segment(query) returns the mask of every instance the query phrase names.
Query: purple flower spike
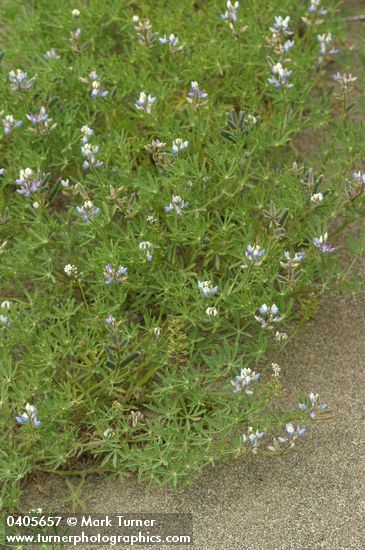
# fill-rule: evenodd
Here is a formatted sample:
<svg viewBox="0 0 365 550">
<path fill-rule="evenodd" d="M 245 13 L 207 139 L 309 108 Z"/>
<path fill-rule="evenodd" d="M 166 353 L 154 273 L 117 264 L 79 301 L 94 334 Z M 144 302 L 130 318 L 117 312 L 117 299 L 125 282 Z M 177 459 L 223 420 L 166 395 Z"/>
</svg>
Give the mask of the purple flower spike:
<svg viewBox="0 0 365 550">
<path fill-rule="evenodd" d="M 229 22 L 234 25 L 237 21 L 238 19 L 238 15 L 239 1 L 235 1 L 233 4 L 230 0 L 227 0 L 226 7 L 227 8 L 225 13 L 220 15 L 221 19 Z"/>
<path fill-rule="evenodd" d="M 15 71 L 13 70 L 9 72 L 8 76 L 10 81 L 10 86 L 13 91 L 18 91 L 18 90 L 22 91 L 31 88 L 34 82 L 35 77 L 28 79 L 28 73 L 18 69 Z"/>
<path fill-rule="evenodd" d="M 266 254 L 266 250 L 262 249 L 260 245 L 255 245 L 253 246 L 249 244 L 246 246 L 245 256 L 249 263 L 244 263 L 240 266 L 244 269 L 248 269 L 249 265 L 259 266 L 262 262 Z"/>
<path fill-rule="evenodd" d="M 105 322 L 108 325 L 113 325 L 115 322 L 115 318 L 110 314 L 107 318 Z"/>
<path fill-rule="evenodd" d="M 2 120 L 3 128 L 5 136 L 9 134 L 13 131 L 12 130 L 22 126 L 23 122 L 21 121 L 16 121 L 13 115 L 12 114 L 10 115 L 6 115 Z"/>
<path fill-rule="evenodd" d="M 127 274 L 128 270 L 127 268 L 123 266 L 119 266 L 119 268 L 115 270 L 111 264 L 106 264 L 104 274 L 105 278 L 105 282 L 108 286 L 109 285 L 113 283 L 122 283 L 126 281 L 127 279 Z"/>
<path fill-rule="evenodd" d="M 357 181 L 362 184 L 365 185 L 365 173 L 361 173 L 360 171 L 356 172 L 353 172 L 352 176 L 355 181 Z"/>
<path fill-rule="evenodd" d="M 40 190 L 43 184 L 44 176 L 38 172 L 37 177 L 34 177 L 32 168 L 27 168 L 24 170 L 20 170 L 20 174 L 18 179 L 16 181 L 16 185 L 20 186 L 16 191 L 18 194 L 23 195 L 28 198 L 30 198 L 34 192 L 35 193 Z"/>
<path fill-rule="evenodd" d="M 80 213 L 82 217 L 85 222 L 91 222 L 93 218 L 99 214 L 100 212 L 100 208 L 95 208 L 92 202 L 93 201 L 87 200 L 89 201 L 85 201 L 84 205 L 81 207 L 77 206 L 76 208 L 79 213 Z"/>
<path fill-rule="evenodd" d="M 34 126 L 41 123 L 45 123 L 48 119 L 48 115 L 44 106 L 42 106 L 38 115 L 37 115 L 30 113 L 27 117 L 31 122 Z"/>
<path fill-rule="evenodd" d="M 149 94 L 147 95 L 143 90 L 140 94 L 139 99 L 135 102 L 135 106 L 137 110 L 142 111 L 150 115 L 152 112 L 152 106 L 156 103 L 157 99 L 157 97 L 153 97 Z"/>
<path fill-rule="evenodd" d="M 192 80 L 191 84 L 191 88 L 190 90 L 187 94 L 187 100 L 188 102 L 193 104 L 198 107 L 203 105 L 206 104 L 206 101 L 208 97 L 208 92 L 207 94 L 204 90 L 200 89 L 198 82 Z"/>
<path fill-rule="evenodd" d="M 317 411 L 323 411 L 328 409 L 329 405 L 326 403 L 319 403 L 319 396 L 318 394 L 314 394 L 314 392 L 311 392 L 308 397 L 309 403 L 310 403 L 309 407 L 306 403 L 299 403 L 298 406 L 300 410 L 304 411 L 308 411 L 309 415 L 313 418 L 315 418 L 316 412 Z"/>
<path fill-rule="evenodd" d="M 318 248 L 321 253 L 332 253 L 336 250 L 333 246 L 328 243 L 327 244 L 328 234 L 326 233 L 317 238 L 313 238 L 313 243 L 316 248 Z"/>
<path fill-rule="evenodd" d="M 198 281 L 198 287 L 206 298 L 212 295 L 217 294 L 219 290 L 218 286 L 213 287 L 213 286 L 210 281 Z"/>
<path fill-rule="evenodd" d="M 15 417 L 17 423 L 22 425 L 23 424 L 29 423 L 35 426 L 36 427 L 40 427 L 41 423 L 37 418 L 37 411 L 36 407 L 27 403 L 25 408 L 25 412 L 19 416 Z"/>
<path fill-rule="evenodd" d="M 272 77 L 268 79 L 268 82 L 278 89 L 282 87 L 285 88 L 290 88 L 294 85 L 288 81 L 292 74 L 292 71 L 287 69 L 280 63 L 276 63 L 278 64 L 273 65 L 271 69 L 272 73 Z"/>
<path fill-rule="evenodd" d="M 234 380 L 230 381 L 234 388 L 233 392 L 236 393 L 240 392 L 244 390 L 246 394 L 251 395 L 253 392 L 250 387 L 252 383 L 258 381 L 260 377 L 260 373 L 257 373 L 249 368 L 243 368 L 240 375 L 236 376 Z"/>
<path fill-rule="evenodd" d="M 265 303 L 258 309 L 259 315 L 254 316 L 257 321 L 260 322 L 262 329 L 273 328 L 271 325 L 276 322 L 280 322 L 283 318 L 282 316 L 278 316 L 279 311 L 277 306 L 274 304 L 269 308 Z"/>
<path fill-rule="evenodd" d="M 173 195 L 172 198 L 171 202 L 169 205 L 164 207 L 165 212 L 168 213 L 175 211 L 176 215 L 181 215 L 183 210 L 186 209 L 189 205 L 189 201 L 185 201 L 178 195 Z"/>
<path fill-rule="evenodd" d="M 242 442 L 251 446 L 252 447 L 252 451 L 255 455 L 257 452 L 257 448 L 265 433 L 258 430 L 254 431 L 252 427 L 249 427 L 247 431 L 247 435 L 245 434 L 242 435 Z"/>
</svg>

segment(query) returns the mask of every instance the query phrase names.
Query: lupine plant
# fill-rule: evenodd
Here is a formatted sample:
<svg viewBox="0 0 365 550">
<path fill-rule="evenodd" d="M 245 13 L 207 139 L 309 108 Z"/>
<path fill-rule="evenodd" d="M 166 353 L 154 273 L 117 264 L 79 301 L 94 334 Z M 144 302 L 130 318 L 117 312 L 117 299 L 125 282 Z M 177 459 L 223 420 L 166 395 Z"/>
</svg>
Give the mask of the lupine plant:
<svg viewBox="0 0 365 550">
<path fill-rule="evenodd" d="M 278 405 L 282 385 L 279 355 L 303 322 L 310 318 L 320 295 L 338 281 L 349 280 L 348 266 L 341 272 L 337 235 L 364 214 L 363 126 L 349 117 L 347 96 L 359 85 L 349 74 L 353 70 L 334 2 L 279 0 L 236 2 L 149 1 L 135 4 L 121 0 L 79 2 L 2 0 L 1 7 L 1 52 L 0 249 L 1 260 L 0 475 L 4 503 L 16 508 L 20 481 L 33 472 L 95 471 L 122 475 L 129 472 L 159 484 L 189 482 L 207 465 L 249 452 L 281 453 L 297 442 L 305 443 L 305 429 L 327 411 L 312 388 L 302 388 L 309 397 Z M 363 251 L 363 244 L 351 241 L 351 270 Z M 339 117 L 338 85 L 347 97 Z M 361 108 L 360 98 L 352 113 Z"/>
</svg>

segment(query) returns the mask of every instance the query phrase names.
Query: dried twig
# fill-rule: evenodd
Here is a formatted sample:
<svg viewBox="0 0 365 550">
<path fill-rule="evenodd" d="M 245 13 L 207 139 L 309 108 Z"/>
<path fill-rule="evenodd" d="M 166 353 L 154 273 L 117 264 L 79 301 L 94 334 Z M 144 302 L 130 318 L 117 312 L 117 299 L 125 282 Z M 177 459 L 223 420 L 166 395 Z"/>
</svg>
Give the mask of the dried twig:
<svg viewBox="0 0 365 550">
<path fill-rule="evenodd" d="M 364 15 L 360 15 L 350 16 L 342 18 L 342 21 L 349 22 L 365 21 L 365 13 Z"/>
</svg>

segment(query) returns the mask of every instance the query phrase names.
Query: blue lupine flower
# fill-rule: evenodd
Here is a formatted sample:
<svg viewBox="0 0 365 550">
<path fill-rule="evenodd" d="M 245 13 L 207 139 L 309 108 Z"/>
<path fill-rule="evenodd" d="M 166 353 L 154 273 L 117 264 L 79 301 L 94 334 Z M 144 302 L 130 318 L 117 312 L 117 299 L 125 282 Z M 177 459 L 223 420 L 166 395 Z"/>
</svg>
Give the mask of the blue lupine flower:
<svg viewBox="0 0 365 550">
<path fill-rule="evenodd" d="M 0 323 L 9 327 L 11 326 L 11 323 L 9 318 L 8 315 L 5 315 L 1 314 L 0 317 Z M 2 302 L 1 301 L 0 308 L 8 312 L 11 310 L 11 302 L 8 300 L 6 300 Z"/>
<path fill-rule="evenodd" d="M 15 70 L 17 71 L 10 71 L 8 75 L 10 82 L 10 86 L 13 91 L 24 90 L 31 88 L 36 78 L 28 79 L 28 74 L 20 69 Z"/>
<path fill-rule="evenodd" d="M 198 82 L 194 81 L 191 81 L 191 88 L 187 95 L 187 100 L 188 102 L 193 104 L 198 107 L 203 105 L 206 104 L 206 101 L 208 97 L 208 92 L 207 94 L 204 90 L 200 89 Z"/>
<path fill-rule="evenodd" d="M 0 314 L 0 324 L 7 326 L 10 328 L 11 327 L 11 323 L 9 317 L 5 315 Z"/>
<path fill-rule="evenodd" d="M 171 33 L 167 38 L 165 34 L 164 36 L 159 38 L 160 45 L 164 45 L 168 44 L 172 53 L 176 53 L 182 50 L 184 47 L 183 45 L 179 45 L 179 38 L 173 34 Z"/>
<path fill-rule="evenodd" d="M 89 79 L 91 80 L 91 88 L 92 86 L 91 96 L 94 100 L 98 97 L 107 97 L 110 93 L 106 90 L 102 89 L 100 80 L 96 72 L 92 71 L 89 75 Z"/>
<path fill-rule="evenodd" d="M 194 81 L 191 81 L 191 89 L 187 94 L 189 98 L 201 98 L 205 99 L 209 96 L 208 95 L 205 91 L 200 89 L 199 86 L 198 82 Z"/>
<path fill-rule="evenodd" d="M 282 452 L 282 448 L 281 444 L 287 444 L 287 448 L 295 446 L 295 441 L 300 437 L 304 435 L 306 431 L 306 428 L 296 427 L 291 423 L 287 423 L 285 426 L 286 434 L 273 439 L 273 444 L 267 447 L 269 451 L 276 452 Z"/>
<path fill-rule="evenodd" d="M 85 49 L 85 45 L 80 45 L 81 29 L 79 28 L 75 29 L 77 30 L 71 31 L 69 40 L 71 45 L 72 50 L 75 54 L 79 54 Z"/>
<path fill-rule="evenodd" d="M 104 166 L 104 162 L 98 160 L 97 155 L 99 152 L 99 146 L 91 144 L 89 141 L 90 137 L 94 136 L 94 130 L 85 124 L 81 129 L 81 133 L 83 134 L 82 141 L 81 150 L 82 154 L 86 159 L 83 163 L 83 169 L 86 170 L 90 168 L 99 168 Z"/>
<path fill-rule="evenodd" d="M 251 264 L 252 265 L 259 266 L 262 262 L 266 254 L 266 250 L 262 249 L 260 245 L 256 245 L 252 246 L 253 245 L 248 244 L 246 248 L 245 254 L 246 258 Z M 244 262 L 241 266 L 243 269 L 247 269 L 250 266 Z"/>
<path fill-rule="evenodd" d="M 213 286 L 210 281 L 199 281 L 198 279 L 198 287 L 201 291 L 204 296 L 204 297 L 208 297 L 212 295 L 217 294 L 219 290 L 218 286 L 213 287 Z"/>
<path fill-rule="evenodd" d="M 172 199 L 170 205 L 164 207 L 165 212 L 169 213 L 170 212 L 175 211 L 177 215 L 181 215 L 183 210 L 189 206 L 189 201 L 184 201 L 181 197 L 177 195 L 175 197 L 173 194 Z"/>
<path fill-rule="evenodd" d="M 275 16 L 274 19 L 274 24 L 272 28 L 270 29 L 272 33 L 279 32 L 284 34 L 288 36 L 293 34 L 289 27 L 290 16 L 288 16 L 284 18 L 280 16 Z"/>
<path fill-rule="evenodd" d="M 153 97 L 149 94 L 147 95 L 143 90 L 140 94 L 139 98 L 135 103 L 135 107 L 139 110 L 146 112 L 147 114 L 151 114 L 152 110 L 152 106 L 156 103 L 157 99 L 157 97 Z"/>
<path fill-rule="evenodd" d="M 285 53 L 287 53 L 294 47 L 295 43 L 295 41 L 293 40 L 287 40 L 283 45 L 283 49 Z"/>
<path fill-rule="evenodd" d="M 332 34 L 333 33 L 329 32 L 321 35 L 317 34 L 317 41 L 319 42 L 320 46 L 320 54 L 321 56 L 328 55 L 333 55 L 337 54 L 340 50 L 333 47 L 330 49 L 327 47 L 332 43 L 333 39 Z"/>
<path fill-rule="evenodd" d="M 351 73 L 347 75 L 346 73 L 342 74 L 342 75 L 338 72 L 332 76 L 333 80 L 336 80 L 334 81 L 338 82 L 345 88 L 351 83 L 357 81 L 357 77 L 353 77 Z"/>
<path fill-rule="evenodd" d="M 173 140 L 172 145 L 172 154 L 176 157 L 179 153 L 180 152 L 188 148 L 189 143 L 188 141 L 184 141 L 180 138 L 176 138 L 178 139 Z"/>
<path fill-rule="evenodd" d="M 234 380 L 230 381 L 234 388 L 233 392 L 236 393 L 240 392 L 244 390 L 246 394 L 251 394 L 254 392 L 250 388 L 252 382 L 258 381 L 260 377 L 260 373 L 257 373 L 249 368 L 243 368 L 240 375 L 236 376 Z"/>
<path fill-rule="evenodd" d="M 127 279 L 126 275 L 128 271 L 128 268 L 121 266 L 120 265 L 118 269 L 114 269 L 112 265 L 110 264 L 105 265 L 105 270 L 104 274 L 105 278 L 105 282 L 108 286 L 109 285 L 113 283 L 121 283 L 126 281 Z"/>
<path fill-rule="evenodd" d="M 36 427 L 40 427 L 41 423 L 37 418 L 37 411 L 36 407 L 27 403 L 25 408 L 25 412 L 19 416 L 16 416 L 16 422 L 19 424 L 24 424 L 29 422 L 30 423 Z"/>
<path fill-rule="evenodd" d="M 81 132 L 83 136 L 82 139 L 82 143 L 85 144 L 89 142 L 89 138 L 95 135 L 95 134 L 94 130 L 87 125 L 83 125 L 81 128 Z"/>
<path fill-rule="evenodd" d="M 290 88 L 294 85 L 288 81 L 293 72 L 284 67 L 281 63 L 276 63 L 278 64 L 273 65 L 271 69 L 272 73 L 272 77 L 268 79 L 268 82 L 272 84 L 276 89 L 283 87 Z"/>
<path fill-rule="evenodd" d="M 104 166 L 104 162 L 97 160 L 96 156 L 99 152 L 99 146 L 94 145 L 90 143 L 84 143 L 81 147 L 81 151 L 83 156 L 87 159 L 83 163 L 83 169 L 86 170 L 92 167 L 100 168 Z"/>
<path fill-rule="evenodd" d="M 327 410 L 329 406 L 327 403 L 321 402 L 323 403 L 318 403 L 319 399 L 319 395 L 312 392 L 311 392 L 308 397 L 309 397 L 310 407 L 308 407 L 306 403 L 299 403 L 298 406 L 302 411 L 308 411 L 311 417 L 314 418 L 315 416 L 316 410 Z"/>
<path fill-rule="evenodd" d="M 289 252 L 287 251 L 284 252 L 284 256 L 289 262 L 289 260 L 299 263 L 302 261 L 305 256 L 305 252 L 299 252 L 295 253 L 293 259 L 291 260 L 291 257 Z"/>
<path fill-rule="evenodd" d="M 269 325 L 276 322 L 280 322 L 283 318 L 278 316 L 279 311 L 277 306 L 274 304 L 270 307 L 264 304 L 258 309 L 259 315 L 255 315 L 254 318 L 261 324 L 261 328 L 265 329 L 268 328 L 273 328 Z"/>
<path fill-rule="evenodd" d="M 286 432 L 286 436 L 280 436 L 277 438 L 280 443 L 283 443 L 290 442 L 290 446 L 294 446 L 294 442 L 297 438 L 299 436 L 303 436 L 306 431 L 306 428 L 300 428 L 299 425 L 296 429 L 295 426 L 291 423 L 287 423 L 285 426 Z"/>
<path fill-rule="evenodd" d="M 249 427 L 247 431 L 247 435 L 245 434 L 242 435 L 242 441 L 244 444 L 246 443 L 251 446 L 252 446 L 252 450 L 255 455 L 257 452 L 257 448 L 261 439 L 264 437 L 264 432 L 259 432 L 261 431 L 257 430 L 254 432 L 252 427 Z"/>
<path fill-rule="evenodd" d="M 238 17 L 237 13 L 239 6 L 239 1 L 234 2 L 234 4 L 229 0 L 227 0 L 226 7 L 227 8 L 225 13 L 220 15 L 221 19 L 229 21 L 234 24 L 237 22 Z"/>
<path fill-rule="evenodd" d="M 33 175 L 33 170 L 29 168 L 24 169 L 26 170 L 20 170 L 20 174 L 18 179 L 16 180 L 16 184 L 21 188 L 16 190 L 17 193 L 23 195 L 28 198 L 30 198 L 32 194 L 40 190 L 43 183 L 43 177 L 39 171 L 35 179 Z"/>
<path fill-rule="evenodd" d="M 326 15 L 328 12 L 329 11 L 325 8 L 320 6 L 321 0 L 310 0 L 310 5 L 308 8 L 308 12 L 311 13 L 317 13 L 317 12 L 321 15 Z"/>
<path fill-rule="evenodd" d="M 109 93 L 108 91 L 101 88 L 101 83 L 98 81 L 94 81 L 93 80 L 92 85 L 91 97 L 94 99 L 98 97 L 106 97 L 110 94 Z"/>
<path fill-rule="evenodd" d="M 115 318 L 110 314 L 107 318 L 105 322 L 108 325 L 113 325 L 115 322 Z"/>
<path fill-rule="evenodd" d="M 299 265 L 305 257 L 305 253 L 303 252 L 296 252 L 292 258 L 291 255 L 289 251 L 285 251 L 284 254 L 285 262 L 280 261 L 281 266 L 286 269 L 294 269 L 299 266 Z"/>
<path fill-rule="evenodd" d="M 279 61 L 283 61 L 286 53 L 287 53 L 295 46 L 295 41 L 287 38 L 293 34 L 289 27 L 290 16 L 283 18 L 280 16 L 276 16 L 274 21 L 274 25 L 270 29 L 272 33 L 272 36 L 266 39 L 267 43 L 274 51 L 279 57 Z M 276 77 L 272 77 L 273 80 L 277 81 Z"/>
<path fill-rule="evenodd" d="M 2 120 L 4 134 L 7 135 L 14 129 L 19 127 L 22 126 L 23 122 L 21 121 L 16 121 L 13 115 L 12 114 L 10 115 L 6 115 Z"/>
<path fill-rule="evenodd" d="M 43 133 L 47 133 L 48 130 L 52 130 L 58 125 L 54 123 L 51 127 L 49 126 L 52 120 L 48 115 L 44 106 L 40 108 L 39 114 L 35 114 L 31 113 L 28 115 L 26 115 L 28 119 L 32 124 L 32 125 L 37 127 L 38 132 Z"/>
<path fill-rule="evenodd" d="M 360 171 L 356 172 L 353 172 L 352 176 L 354 180 L 355 180 L 364 185 L 365 185 L 365 173 L 361 173 Z"/>
<path fill-rule="evenodd" d="M 47 122 L 48 120 L 48 115 L 44 106 L 42 106 L 38 115 L 33 114 L 31 113 L 28 115 L 26 115 L 33 125 L 43 124 Z"/>
<path fill-rule="evenodd" d="M 302 434 L 303 436 L 306 431 L 306 429 L 305 427 L 301 428 L 299 426 L 295 429 L 293 425 L 291 423 L 287 424 L 286 425 L 286 429 L 287 433 L 290 438 L 294 436 L 295 434 L 296 433 L 301 436 Z"/>
<path fill-rule="evenodd" d="M 140 243 L 139 244 L 139 249 L 144 252 L 146 253 L 146 257 L 147 261 L 152 261 L 153 258 L 152 253 L 152 243 L 148 241 L 144 241 Z"/>
<path fill-rule="evenodd" d="M 327 242 L 328 236 L 327 232 L 324 234 L 317 238 L 313 238 L 313 242 L 314 246 L 318 248 L 321 253 L 331 253 L 335 251 L 335 248 Z"/>
<path fill-rule="evenodd" d="M 77 206 L 76 208 L 77 210 L 81 215 L 84 221 L 89 222 L 97 215 L 100 213 L 100 208 L 95 208 L 91 200 L 87 200 L 82 207 Z"/>
</svg>

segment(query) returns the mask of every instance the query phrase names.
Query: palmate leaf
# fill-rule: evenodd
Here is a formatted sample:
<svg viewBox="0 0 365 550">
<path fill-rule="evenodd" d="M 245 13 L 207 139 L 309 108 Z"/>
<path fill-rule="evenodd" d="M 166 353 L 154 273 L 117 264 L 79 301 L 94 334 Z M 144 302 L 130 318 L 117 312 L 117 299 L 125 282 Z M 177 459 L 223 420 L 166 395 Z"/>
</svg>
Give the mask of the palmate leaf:
<svg viewBox="0 0 365 550">
<path fill-rule="evenodd" d="M 134 352 L 129 355 L 118 364 L 118 368 L 121 368 L 127 365 L 138 357 L 140 356 L 141 352 L 137 351 L 138 352 Z"/>
<path fill-rule="evenodd" d="M 239 111 L 233 110 L 227 114 L 227 124 L 228 128 L 224 130 L 221 130 L 220 134 L 223 138 L 236 143 L 240 136 L 247 134 L 257 122 L 259 118 L 250 116 L 244 111 Z"/>
</svg>

